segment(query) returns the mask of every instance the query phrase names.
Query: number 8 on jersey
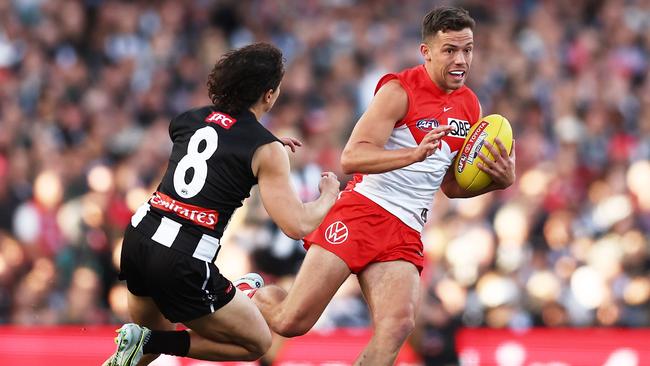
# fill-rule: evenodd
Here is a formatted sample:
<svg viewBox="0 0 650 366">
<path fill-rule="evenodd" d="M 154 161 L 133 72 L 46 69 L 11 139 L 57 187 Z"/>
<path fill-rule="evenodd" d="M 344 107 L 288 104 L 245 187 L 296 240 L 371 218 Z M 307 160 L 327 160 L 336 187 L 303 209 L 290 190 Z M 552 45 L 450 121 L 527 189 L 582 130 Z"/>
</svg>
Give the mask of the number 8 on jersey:
<svg viewBox="0 0 650 366">
<path fill-rule="evenodd" d="M 214 153 L 217 149 L 218 145 L 218 135 L 215 129 L 209 126 L 206 126 L 196 131 L 192 136 L 189 141 L 187 154 L 180 160 L 175 170 L 173 180 L 176 193 L 183 198 L 189 198 L 193 197 L 199 193 L 205 184 L 207 177 L 208 167 L 206 162 Z M 191 181 L 186 183 L 186 174 L 189 169 L 193 169 L 193 175 Z M 205 141 L 205 147 L 203 151 L 199 151 L 199 147 L 202 141 Z"/>
</svg>

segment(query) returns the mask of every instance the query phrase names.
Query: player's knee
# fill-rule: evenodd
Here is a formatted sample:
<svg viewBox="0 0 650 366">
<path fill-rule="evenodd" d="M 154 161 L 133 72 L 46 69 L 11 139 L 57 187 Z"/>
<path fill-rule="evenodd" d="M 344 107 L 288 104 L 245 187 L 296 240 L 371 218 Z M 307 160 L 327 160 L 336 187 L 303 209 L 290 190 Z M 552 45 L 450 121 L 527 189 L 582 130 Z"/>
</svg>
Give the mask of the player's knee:
<svg viewBox="0 0 650 366">
<path fill-rule="evenodd" d="M 412 332 L 415 328 L 415 316 L 408 314 L 394 317 L 387 317 L 376 323 L 376 332 L 394 340 L 401 344 Z"/>
<path fill-rule="evenodd" d="M 241 361 L 255 361 L 262 357 L 268 350 L 268 348 L 266 348 L 263 352 L 262 348 L 257 348 L 253 349 L 246 349 L 248 350 L 248 354 L 244 355 L 241 359 Z"/>
<path fill-rule="evenodd" d="M 397 325 L 397 330 L 396 332 L 399 336 L 401 340 L 405 340 L 413 331 L 415 328 L 415 320 L 412 318 L 404 318 L 399 321 Z"/>
<path fill-rule="evenodd" d="M 253 361 L 258 359 L 264 355 L 269 349 L 271 345 L 272 341 L 272 337 L 270 331 L 262 332 L 257 337 L 246 345 L 244 346 L 250 353 L 245 357 L 245 361 Z"/>
<path fill-rule="evenodd" d="M 261 357 L 263 355 L 268 351 L 271 346 L 272 342 L 272 337 L 270 331 L 269 332 L 265 332 L 265 335 L 259 339 L 254 350 L 254 353 L 257 354 L 257 358 Z"/>
</svg>

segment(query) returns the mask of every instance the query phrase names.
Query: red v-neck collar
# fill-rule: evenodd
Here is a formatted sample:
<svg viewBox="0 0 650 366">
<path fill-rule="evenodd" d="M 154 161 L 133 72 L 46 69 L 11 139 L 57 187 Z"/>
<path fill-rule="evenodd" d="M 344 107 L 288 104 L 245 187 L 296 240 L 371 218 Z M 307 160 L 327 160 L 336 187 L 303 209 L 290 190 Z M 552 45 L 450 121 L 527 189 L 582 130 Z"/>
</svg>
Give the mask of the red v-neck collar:
<svg viewBox="0 0 650 366">
<path fill-rule="evenodd" d="M 437 85 L 431 78 L 428 73 L 424 64 L 422 64 L 420 68 L 421 72 L 423 72 L 426 78 L 429 82 L 431 86 L 431 88 L 435 96 L 445 97 L 449 97 L 453 95 L 457 91 L 462 89 L 462 87 L 456 90 L 454 90 L 450 93 L 448 94 Z"/>
</svg>

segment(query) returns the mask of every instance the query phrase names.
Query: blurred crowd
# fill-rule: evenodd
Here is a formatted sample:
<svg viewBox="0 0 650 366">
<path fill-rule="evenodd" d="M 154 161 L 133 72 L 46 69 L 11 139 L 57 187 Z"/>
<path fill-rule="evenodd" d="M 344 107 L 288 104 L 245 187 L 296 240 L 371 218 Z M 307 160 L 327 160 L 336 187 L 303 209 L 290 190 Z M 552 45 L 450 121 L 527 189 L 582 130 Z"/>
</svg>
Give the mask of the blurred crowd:
<svg viewBox="0 0 650 366">
<path fill-rule="evenodd" d="M 339 156 L 352 128 L 370 100 L 380 75 L 422 63 L 418 50 L 422 15 L 440 2 L 384 0 L 225 0 L 209 1 L 17 0 L 0 2 L 0 324 L 36 325 L 121 323 L 128 320 L 125 285 L 116 280 L 122 234 L 134 210 L 154 191 L 166 166 L 171 146 L 168 134 L 169 119 L 187 108 L 209 104 L 205 82 L 214 62 L 227 50 L 257 41 L 272 42 L 283 50 L 287 69 L 280 98 L 263 123 L 278 136 L 294 136 L 305 143 L 291 158 L 294 184 L 304 201 L 317 198 L 320 171 L 337 171 L 343 184 L 349 177 L 340 173 Z M 510 119 L 516 140 L 517 182 L 510 189 L 466 200 L 450 200 L 439 193 L 423 237 L 426 253 L 421 314 L 410 344 L 431 363 L 453 362 L 453 333 L 460 327 L 519 328 L 580 326 L 650 327 L 650 2 L 645 0 L 495 1 L 446 1 L 466 8 L 476 20 L 474 59 L 468 84 L 480 98 L 484 114 L 499 113 Z M 229 226 L 217 264 L 231 280 L 250 270 L 261 270 L 269 281 L 289 286 L 304 254 L 301 243 L 284 236 L 268 218 L 255 192 Z M 368 326 L 370 318 L 353 276 L 335 297 L 316 327 Z"/>
</svg>

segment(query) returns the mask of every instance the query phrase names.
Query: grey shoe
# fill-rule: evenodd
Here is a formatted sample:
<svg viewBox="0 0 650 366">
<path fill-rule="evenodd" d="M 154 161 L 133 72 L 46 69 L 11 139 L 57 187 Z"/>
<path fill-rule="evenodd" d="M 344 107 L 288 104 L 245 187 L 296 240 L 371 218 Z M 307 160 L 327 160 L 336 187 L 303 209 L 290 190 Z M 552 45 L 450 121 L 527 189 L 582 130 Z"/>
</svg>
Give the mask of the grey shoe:
<svg viewBox="0 0 650 366">
<path fill-rule="evenodd" d="M 260 288 L 264 286 L 264 280 L 259 274 L 255 273 L 248 273 L 239 279 L 233 282 L 234 286 L 241 291 L 250 298 L 252 298 L 255 292 Z"/>
<path fill-rule="evenodd" d="M 117 349 L 108 366 L 135 366 L 144 354 L 142 349 L 144 344 L 148 339 L 151 332 L 148 328 L 132 323 L 129 323 L 124 325 L 116 331 L 120 334 L 114 339 L 117 345 Z"/>
</svg>

